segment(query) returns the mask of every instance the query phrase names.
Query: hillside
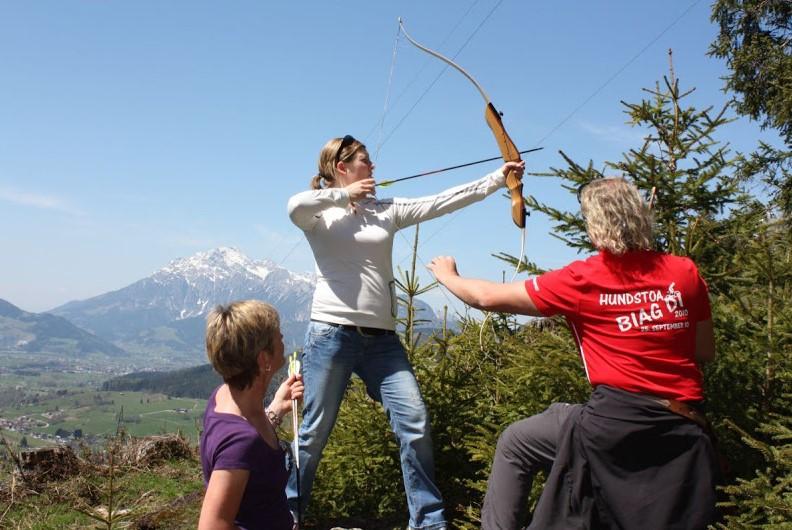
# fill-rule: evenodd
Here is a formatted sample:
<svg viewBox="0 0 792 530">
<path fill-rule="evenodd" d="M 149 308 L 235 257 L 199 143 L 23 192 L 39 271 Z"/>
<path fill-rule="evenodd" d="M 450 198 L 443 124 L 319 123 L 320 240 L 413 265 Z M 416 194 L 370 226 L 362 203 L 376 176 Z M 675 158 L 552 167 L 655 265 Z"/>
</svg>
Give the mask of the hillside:
<svg viewBox="0 0 792 530">
<path fill-rule="evenodd" d="M 165 395 L 176 398 L 190 398 L 204 400 L 208 398 L 215 388 L 223 382 L 221 378 L 212 368 L 210 364 L 170 371 L 154 372 L 136 372 L 113 378 L 102 384 L 102 391 L 109 391 L 142 392 Z M 269 387 L 265 400 L 269 402 L 280 384 L 287 376 L 287 366 L 285 365 L 273 376 L 273 380 Z"/>
<path fill-rule="evenodd" d="M 151 530 L 192 530 L 197 526 L 204 492 L 203 481 L 197 446 L 178 436 L 155 436 L 136 438 L 120 435 L 107 440 L 103 449 L 87 452 L 77 452 L 68 447 L 0 452 L 0 528 L 48 529 L 133 528 Z M 305 530 L 356 528 L 366 530 L 394 530 L 405 528 L 406 513 L 384 518 L 338 517 L 330 520 L 308 512 L 303 520 Z M 289 433 L 281 432 L 281 438 L 287 437 Z M 111 517 L 107 506 L 112 506 Z"/>
<path fill-rule="evenodd" d="M 130 528 L 153 530 L 193 530 L 197 526 L 204 490 L 201 468 L 196 447 L 175 436 L 135 438 L 119 436 L 109 440 L 102 451 L 79 454 L 68 448 L 48 449 L 41 452 L 23 452 L 13 454 L 18 463 L 11 461 L 6 452 L 0 454 L 0 528 L 47 529 Z M 330 520 L 310 513 L 304 518 L 304 528 L 308 530 L 356 528 L 366 530 L 398 530 L 406 525 L 406 513 L 386 518 L 337 517 Z M 112 523 L 108 515 L 109 500 L 114 514 Z M 111 454 L 113 458 L 113 467 L 107 465 Z M 21 466 L 24 474 L 20 476 L 17 466 Z"/>
<path fill-rule="evenodd" d="M 175 397 L 184 397 L 206 399 L 217 386 L 221 384 L 222 380 L 209 364 L 171 371 L 155 372 L 141 372 L 131 373 L 108 380 L 102 386 L 102 391 L 131 391 L 159 393 Z"/>
<path fill-rule="evenodd" d="M 38 353 L 42 352 L 60 354 L 67 356 L 84 357 L 90 355 L 98 355 L 117 358 L 129 355 L 123 349 L 103 339 L 76 326 L 64 318 L 46 313 L 32 313 L 24 311 L 5 300 L 0 299 L 0 351 Z"/>
</svg>

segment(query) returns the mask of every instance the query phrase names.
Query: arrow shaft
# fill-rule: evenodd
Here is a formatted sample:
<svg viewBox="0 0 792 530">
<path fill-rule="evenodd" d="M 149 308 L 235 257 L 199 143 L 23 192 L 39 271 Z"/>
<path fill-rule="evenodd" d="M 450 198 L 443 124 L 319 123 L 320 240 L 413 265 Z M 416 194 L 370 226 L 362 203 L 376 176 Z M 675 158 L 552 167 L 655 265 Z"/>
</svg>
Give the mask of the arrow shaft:
<svg viewBox="0 0 792 530">
<path fill-rule="evenodd" d="M 376 184 L 376 186 L 387 186 L 394 183 L 443 172 L 461 168 L 502 159 L 499 155 L 498 157 L 489 158 L 467 163 L 434 170 L 392 180 L 388 180 Z M 533 152 L 543 149 L 542 147 L 521 151 L 518 153 L 523 154 Z"/>
</svg>

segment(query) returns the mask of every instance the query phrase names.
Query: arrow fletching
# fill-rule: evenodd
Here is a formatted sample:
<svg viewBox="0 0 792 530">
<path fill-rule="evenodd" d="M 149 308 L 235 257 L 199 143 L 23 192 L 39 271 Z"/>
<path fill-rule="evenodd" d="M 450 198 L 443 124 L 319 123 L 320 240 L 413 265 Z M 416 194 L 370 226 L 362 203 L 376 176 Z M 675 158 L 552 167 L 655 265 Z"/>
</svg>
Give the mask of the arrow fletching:
<svg viewBox="0 0 792 530">
<path fill-rule="evenodd" d="M 298 352 L 294 351 L 289 357 L 289 361 L 288 374 L 290 376 L 299 374 L 301 369 L 301 364 L 297 357 L 298 357 Z"/>
</svg>

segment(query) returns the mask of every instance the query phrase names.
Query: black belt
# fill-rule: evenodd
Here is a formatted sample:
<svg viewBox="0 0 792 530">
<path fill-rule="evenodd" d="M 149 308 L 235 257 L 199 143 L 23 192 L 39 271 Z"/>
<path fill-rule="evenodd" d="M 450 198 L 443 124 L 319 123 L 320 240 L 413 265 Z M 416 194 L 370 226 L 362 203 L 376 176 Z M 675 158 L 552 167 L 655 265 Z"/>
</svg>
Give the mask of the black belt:
<svg viewBox="0 0 792 530">
<path fill-rule="evenodd" d="M 332 326 L 332 327 L 341 328 L 350 331 L 357 331 L 360 335 L 367 336 L 395 335 L 395 331 L 386 329 L 367 327 L 335 323 L 312 319 L 312 321 Z"/>
</svg>

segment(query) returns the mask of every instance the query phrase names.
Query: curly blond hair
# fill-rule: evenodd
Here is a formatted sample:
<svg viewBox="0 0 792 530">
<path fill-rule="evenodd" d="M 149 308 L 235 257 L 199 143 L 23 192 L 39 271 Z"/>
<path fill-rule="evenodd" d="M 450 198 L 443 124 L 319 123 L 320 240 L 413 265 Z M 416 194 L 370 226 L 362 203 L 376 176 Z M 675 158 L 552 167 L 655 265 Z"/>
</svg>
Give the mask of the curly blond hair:
<svg viewBox="0 0 792 530">
<path fill-rule="evenodd" d="M 207 356 L 214 369 L 221 375 L 225 383 L 234 388 L 241 390 L 248 388 L 259 374 L 258 356 L 261 351 L 273 352 L 275 343 L 280 331 L 279 315 L 274 307 L 264 302 L 252 300 L 234 302 L 226 306 L 218 306 L 207 316 L 206 339 Z"/>
<path fill-rule="evenodd" d="M 586 223 L 588 233 L 593 245 L 598 249 L 607 251 L 616 255 L 621 255 L 630 250 L 649 250 L 653 248 L 653 216 L 649 205 L 644 201 L 636 187 L 625 179 L 618 177 L 597 179 L 582 188 L 580 195 L 581 211 Z"/>
</svg>

